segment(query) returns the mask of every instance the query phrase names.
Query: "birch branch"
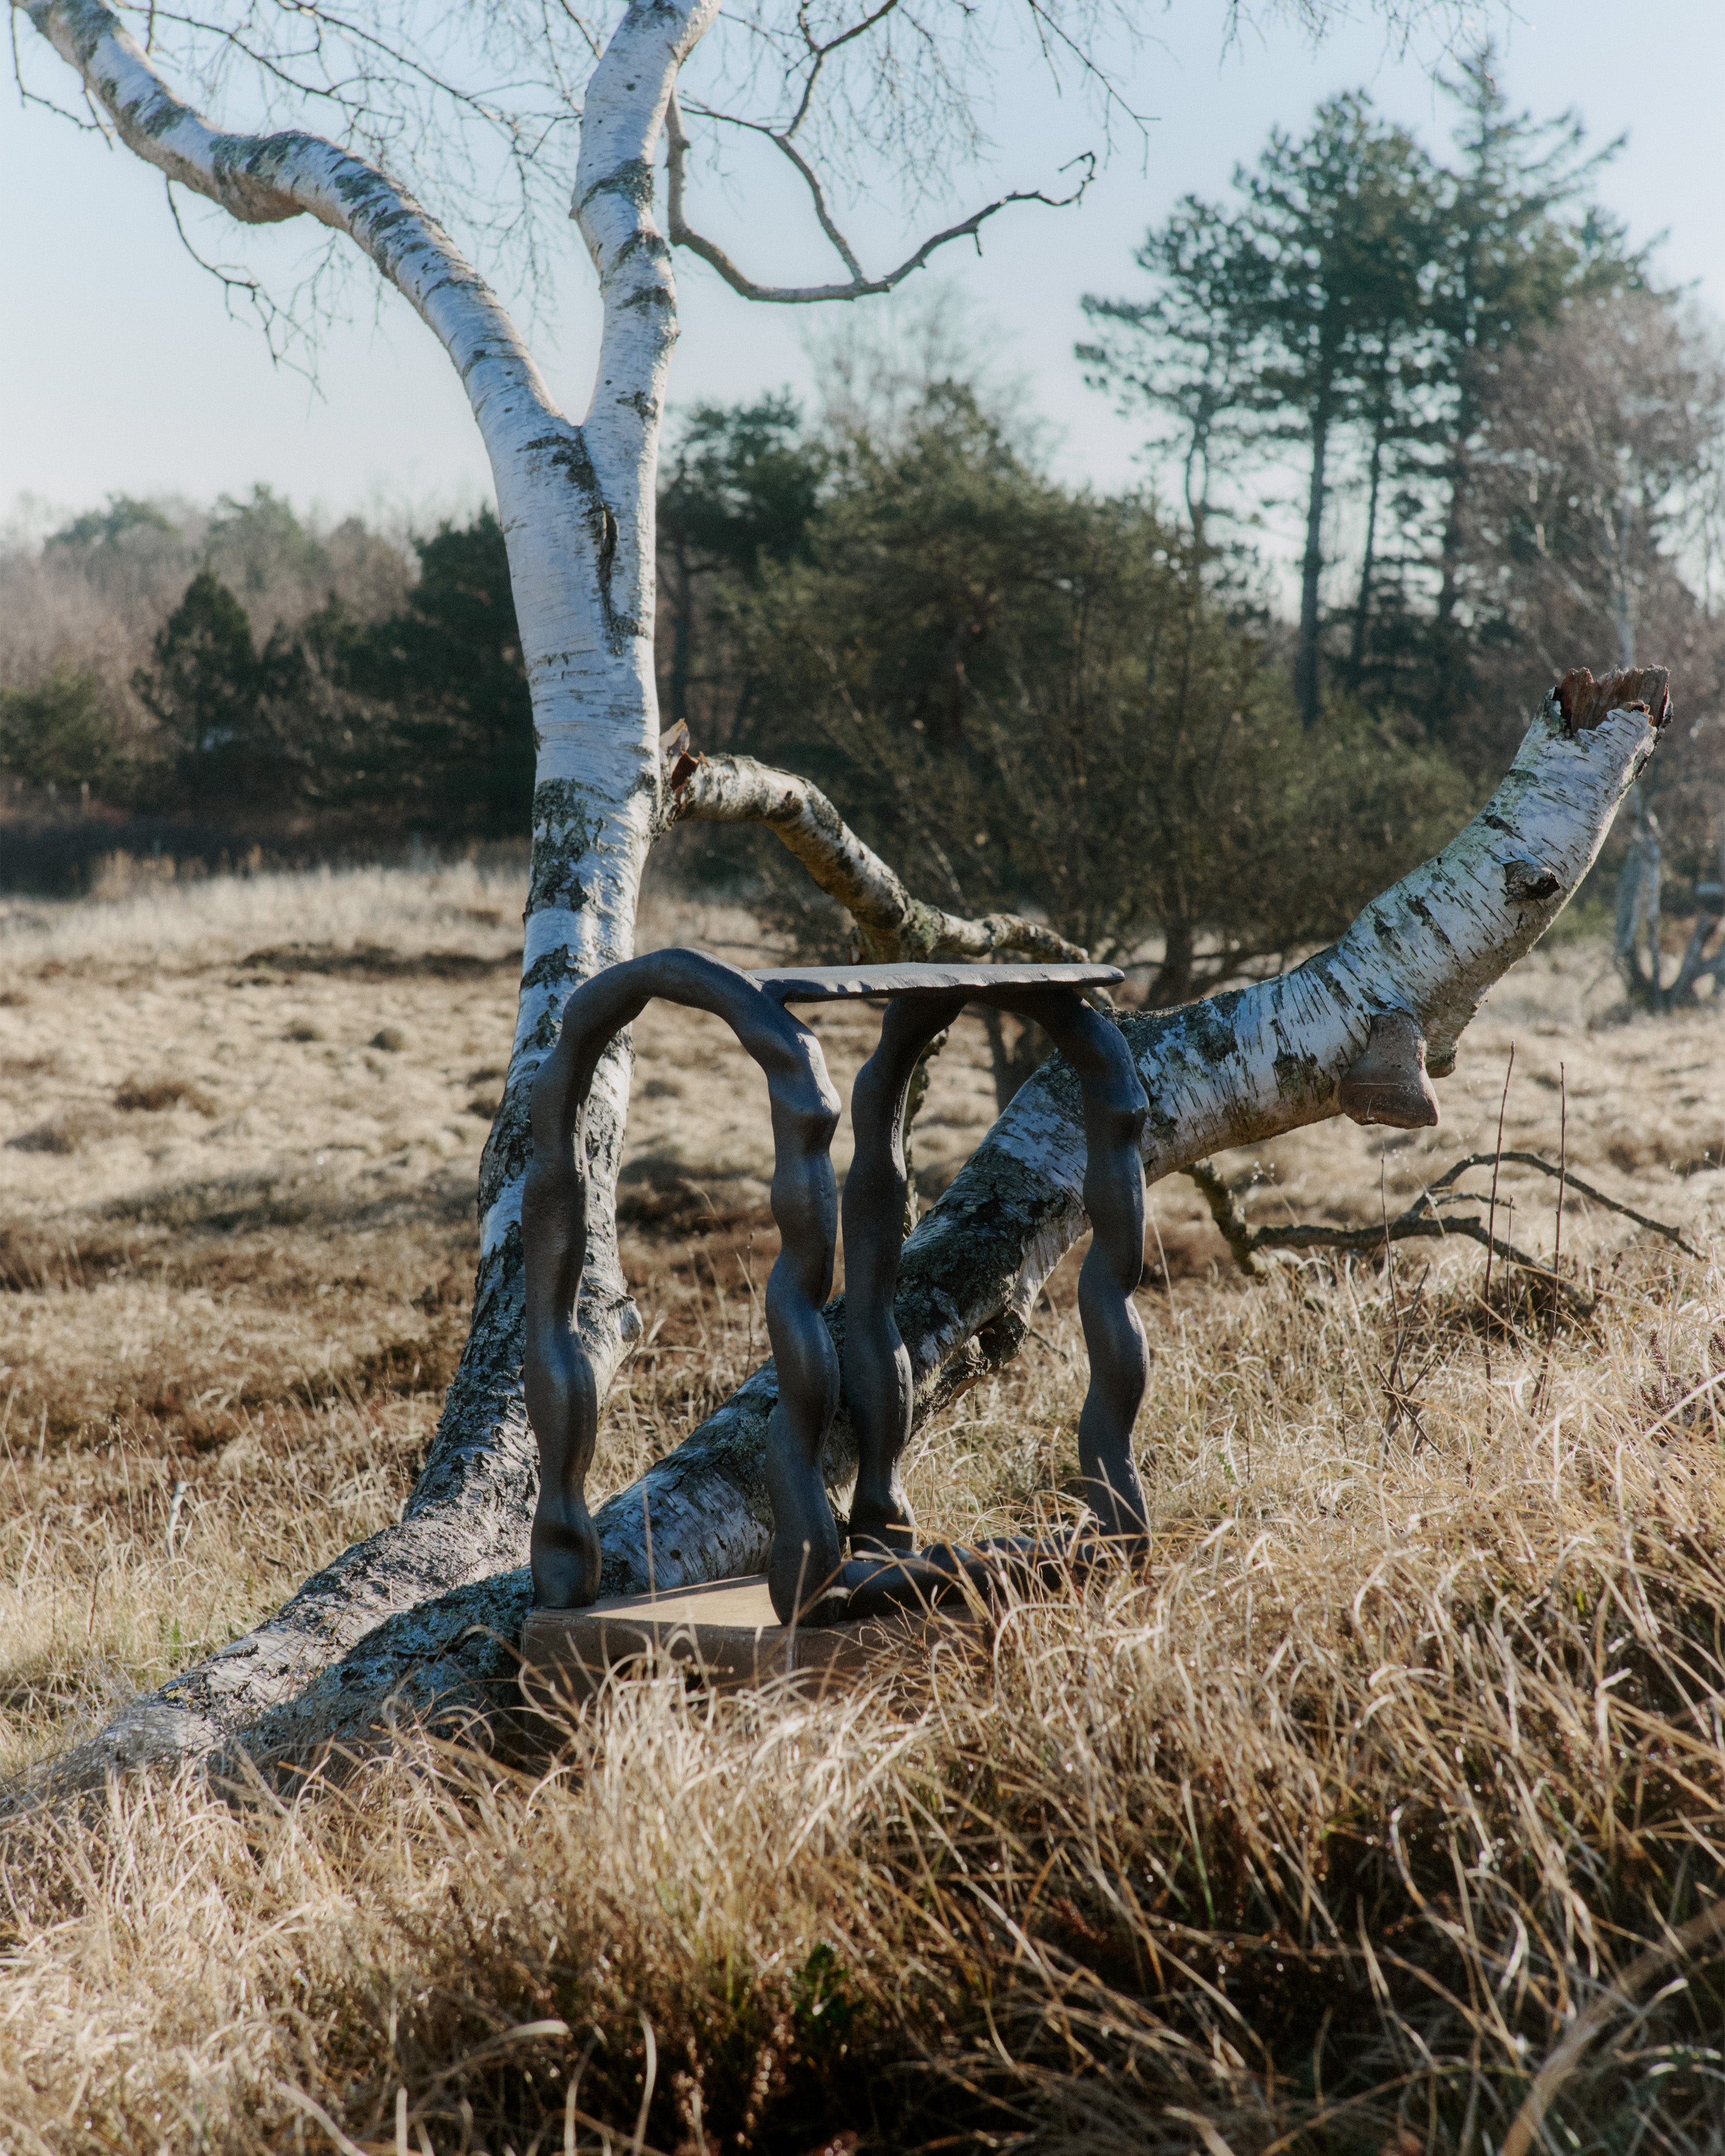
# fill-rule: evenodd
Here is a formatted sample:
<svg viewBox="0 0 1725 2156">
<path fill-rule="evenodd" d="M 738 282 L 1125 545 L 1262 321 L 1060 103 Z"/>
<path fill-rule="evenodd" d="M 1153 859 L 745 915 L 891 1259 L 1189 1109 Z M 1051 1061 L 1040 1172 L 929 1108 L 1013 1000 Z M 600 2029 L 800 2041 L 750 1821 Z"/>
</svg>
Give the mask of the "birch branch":
<svg viewBox="0 0 1725 2156">
<path fill-rule="evenodd" d="M 853 248 L 832 220 L 819 179 L 788 138 L 760 127 L 794 163 L 810 190 L 818 218 L 832 244 L 854 274 L 846 282 L 798 287 L 765 285 L 749 277 L 718 244 L 691 228 L 685 213 L 688 141 L 677 100 L 672 97 L 665 120 L 668 154 L 668 224 L 670 240 L 706 261 L 736 292 L 753 301 L 793 305 L 844 301 L 888 293 L 928 262 L 940 249 L 960 239 L 977 236 L 984 223 L 1007 208 L 1025 202 L 1057 208 L 1070 206 L 1081 200 L 1094 176 L 1096 160 L 1091 152 L 1083 154 L 1084 176 L 1070 193 L 1055 198 L 1041 190 L 1014 191 L 979 208 L 968 218 L 929 237 L 895 269 L 871 278 L 860 272 Z"/>
<path fill-rule="evenodd" d="M 408 192 L 369 162 L 322 137 L 297 129 L 252 136 L 221 131 L 177 96 L 118 17 L 98 0 L 12 0 L 80 76 L 88 93 L 128 148 L 167 177 L 216 203 L 243 223 L 279 223 L 303 213 L 352 238 L 437 335 L 461 376 L 475 416 L 492 449 L 504 416 L 528 408 L 557 419 L 556 407 L 508 314 L 447 233 Z"/>
<path fill-rule="evenodd" d="M 1548 696 L 1497 793 L 1450 844 L 1365 908 L 1338 943 L 1279 978 L 1122 1021 L 1152 1104 L 1143 1144 L 1152 1183 L 1230 1147 L 1257 1142 L 1339 1113 L 1338 1089 L 1384 1012 L 1411 1014 L 1429 1045 L 1429 1074 L 1440 1081 L 1454 1071 L 1456 1045 L 1490 986 L 1540 939 L 1591 867 L 1626 791 L 1650 761 L 1671 711 L 1663 669 L 1593 677 L 1578 671 Z M 896 1314 L 912 1362 L 919 1422 L 1016 1353 L 1041 1284 L 1086 1226 L 1081 1199 L 1084 1152 L 1076 1083 L 1057 1056 L 1028 1082 L 906 1245 Z M 777 1382 L 768 1364 L 683 1443 L 599 1512 L 608 1590 L 645 1586 L 644 1515 L 649 1514 L 658 1581 L 693 1581 L 758 1568 L 767 1544 L 768 1516 L 761 1462 Z M 850 1472 L 848 1428 L 840 1414 L 828 1466 L 836 1487 Z"/>
<path fill-rule="evenodd" d="M 807 779 L 744 757 L 695 757 L 684 754 L 672 767 L 666 789 L 666 822 L 759 823 L 772 829 L 820 888 L 845 908 L 856 926 L 860 957 L 875 963 L 942 958 L 973 960 L 1009 954 L 1048 963 L 1085 963 L 1090 954 L 1044 926 L 1008 913 L 991 913 L 973 920 L 954 915 L 913 897 L 896 873 L 850 829 L 826 796 Z"/>
<path fill-rule="evenodd" d="M 598 373 L 584 433 L 608 498 L 634 497 L 620 536 L 627 545 L 633 532 L 644 557 L 632 569 L 639 619 L 646 621 L 657 446 L 665 376 L 678 330 L 670 244 L 654 218 L 654 167 L 660 128 L 675 109 L 675 82 L 683 63 L 718 15 L 720 0 L 634 0 L 594 68 L 583 104 L 579 153 L 571 209 L 598 276 L 604 311 Z"/>
<path fill-rule="evenodd" d="M 1410 1014 L 1430 1045 L 1430 1075 L 1449 1075 L 1457 1040 L 1491 984 L 1529 950 L 1572 896 L 1596 856 L 1625 791 L 1651 757 L 1669 712 L 1663 672 L 1651 669 L 1553 693 L 1532 723 L 1512 768 L 1486 808 L 1443 850 L 1368 906 L 1340 942 L 1281 978 L 1122 1022 L 1152 1104 L 1143 1143 L 1149 1179 L 1339 1113 L 1338 1088 L 1384 1012 Z M 39 1793 L 74 1791 L 118 1768 L 162 1760 L 217 1759 L 237 1746 L 258 1760 L 303 1761 L 329 1744 L 358 1747 L 399 1713 L 456 1728 L 512 1707 L 517 1636 L 531 1595 L 526 1568 L 482 1576 L 524 1546 L 532 1485 L 523 1430 L 514 1428 L 507 1475 L 495 1466 L 496 1440 L 443 1463 L 454 1502 L 430 1504 L 408 1527 L 452 1539 L 438 1560 L 454 1590 L 405 1609 L 377 1582 L 372 1598 L 320 1595 L 318 1580 L 248 1638 L 127 1709 L 38 1783 Z M 1056 1056 L 1025 1086 L 905 1246 L 896 1317 L 911 1355 L 919 1422 L 1017 1353 L 1040 1286 L 1086 1227 L 1081 1197 L 1085 1151 L 1076 1082 Z M 763 1459 L 778 1379 L 768 1363 L 674 1450 L 598 1510 L 606 1592 L 644 1590 L 648 1532 L 660 1588 L 760 1568 L 771 1533 Z M 842 1412 L 824 1464 L 835 1489 L 849 1481 L 855 1456 Z M 759 767 L 740 767 L 735 796 L 782 803 Z M 813 809 L 795 789 L 784 813 L 793 829 Z M 709 783 L 724 790 L 722 759 Z M 828 1317 L 841 1334 L 842 1302 Z"/>
</svg>

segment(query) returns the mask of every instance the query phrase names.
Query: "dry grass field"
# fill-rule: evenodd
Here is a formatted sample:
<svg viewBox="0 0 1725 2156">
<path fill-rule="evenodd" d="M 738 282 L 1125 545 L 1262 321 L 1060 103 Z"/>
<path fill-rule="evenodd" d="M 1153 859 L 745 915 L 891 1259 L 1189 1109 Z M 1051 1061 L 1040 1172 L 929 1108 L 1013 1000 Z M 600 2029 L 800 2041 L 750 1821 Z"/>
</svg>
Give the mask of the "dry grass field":
<svg viewBox="0 0 1725 2156">
<path fill-rule="evenodd" d="M 1339 1122 L 1223 1162 L 1254 1217 L 1368 1222 L 1494 1137 L 1555 1156 L 1700 1246 L 1700 1260 L 1582 1202 L 1563 1215 L 1563 1266 L 1596 1300 L 1590 1317 L 1558 1312 L 1466 1243 L 1404 1245 L 1394 1265 L 1309 1264 L 1243 1280 L 1183 1178 L 1153 1190 L 1152 1392 L 1139 1434 L 1157 1528 L 1150 1566 L 1006 1610 L 983 1657 L 945 1657 L 861 1697 L 722 1699 L 638 1681 L 585 1712 L 544 1761 L 493 1763 L 414 1744 L 302 1796 L 134 1785 L 85 1815 L 15 1825 L 0 1861 L 0 2151 L 658 2152 L 1020 2149 L 1080 2153 L 1498 2151 L 1538 2065 L 1596 2004 L 1601 2031 L 1558 2090 L 1545 2146 L 1588 2152 L 1725 2148 L 1725 1964 L 1697 1953 L 1614 1981 L 1725 1892 L 1725 1290 L 1716 1250 L 1725 1206 L 1721 1015 L 1618 1023 L 1604 949 L 1579 940 L 1535 956 L 1501 986 L 1467 1038 L 1435 1134 L 1366 1133 Z M 0 906 L 0 1763 L 10 1775 L 247 1625 L 402 1501 L 460 1342 L 475 1244 L 471 1188 L 511 1031 L 520 887 L 471 869 L 149 886 L 84 905 Z M 641 1022 L 624 1204 L 626 1260 L 650 1329 L 608 1414 L 598 1479 L 615 1487 L 687 1428 L 762 1352 L 758 1288 L 774 1250 L 757 1082 L 715 1023 L 656 1010 Z M 1084 1379 L 1067 1264 L 1052 1282 L 1025 1358 L 920 1437 L 910 1481 L 926 1527 L 963 1533 L 1061 1504 Z M 933 1192 L 992 1118 L 984 1042 L 966 1020 L 937 1066 L 916 1143 Z M 748 958 L 751 921 L 656 899 L 646 932 Z M 1512 1239 L 1550 1256 L 1553 1186 L 1505 1171 Z M 841 1091 L 870 1042 L 867 1017 L 819 1019 Z"/>
</svg>

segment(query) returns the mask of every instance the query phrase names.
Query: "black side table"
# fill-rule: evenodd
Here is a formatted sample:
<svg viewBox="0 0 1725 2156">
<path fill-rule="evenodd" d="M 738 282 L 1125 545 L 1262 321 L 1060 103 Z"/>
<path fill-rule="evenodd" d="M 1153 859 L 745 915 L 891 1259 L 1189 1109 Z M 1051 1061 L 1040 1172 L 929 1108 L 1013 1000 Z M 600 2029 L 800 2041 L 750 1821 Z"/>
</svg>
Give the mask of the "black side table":
<svg viewBox="0 0 1725 2156">
<path fill-rule="evenodd" d="M 779 1624 L 794 1629 L 855 1623 L 902 1605 L 923 1606 L 1003 1568 L 1024 1570 L 1073 1553 L 1017 1540 L 920 1552 L 899 1471 L 911 1422 L 912 1373 L 893 1311 L 907 1188 L 901 1127 L 907 1089 L 923 1048 L 970 1003 L 987 1003 L 1033 1019 L 1047 1030 L 1080 1079 L 1087 1146 L 1083 1198 L 1095 1235 L 1080 1277 L 1080 1309 L 1091 1376 L 1079 1426 L 1081 1473 L 1096 1536 L 1132 1549 L 1144 1542 L 1147 1518 L 1130 1444 L 1147 1374 L 1144 1336 L 1131 1298 L 1141 1274 L 1144 1198 L 1140 1142 L 1147 1103 L 1121 1030 L 1079 993 L 1122 978 L 1110 967 L 908 964 L 743 971 L 695 951 L 670 948 L 612 966 L 576 990 L 532 1094 L 533 1155 L 522 1202 L 526 1311 L 525 1390 L 542 1469 L 531 1547 L 536 1612 L 584 1609 L 598 1598 L 601 1549 L 584 1497 L 600 1410 L 595 1374 L 575 1326 L 587 1233 L 586 1106 L 599 1057 L 615 1035 L 656 998 L 720 1015 L 767 1075 L 775 1147 L 772 1207 L 783 1240 L 765 1296 L 780 1396 L 768 1423 L 767 1473 L 774 1527 L 765 1585 Z M 857 1075 L 851 1106 L 855 1150 L 842 1206 L 848 1276 L 842 1383 L 854 1424 L 859 1464 L 846 1558 L 819 1469 L 840 1394 L 840 1365 L 821 1312 L 832 1288 L 839 1211 L 829 1148 L 841 1107 L 816 1036 L 788 1010 L 789 1004 L 886 998 L 880 1045 Z"/>
</svg>

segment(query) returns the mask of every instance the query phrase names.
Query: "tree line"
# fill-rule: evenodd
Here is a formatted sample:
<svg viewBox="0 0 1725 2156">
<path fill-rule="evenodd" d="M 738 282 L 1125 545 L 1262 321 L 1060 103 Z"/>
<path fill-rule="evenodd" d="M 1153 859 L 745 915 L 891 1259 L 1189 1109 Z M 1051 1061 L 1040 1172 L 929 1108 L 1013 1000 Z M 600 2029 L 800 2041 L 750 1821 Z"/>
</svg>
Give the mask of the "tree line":
<svg viewBox="0 0 1725 2156">
<path fill-rule="evenodd" d="M 521 834 L 533 777 L 529 707 L 501 531 L 489 511 L 400 546 L 352 519 L 331 535 L 307 528 L 286 502 L 261 486 L 247 502 L 223 501 L 200 534 L 155 506 L 121 498 L 54 532 L 40 552 L 46 588 L 81 581 L 107 598 L 136 662 L 121 665 L 100 645 L 80 664 L 59 653 L 32 685 L 0 688 L 0 762 L 37 792 L 65 798 L 93 792 L 108 804 L 280 839 L 307 834 L 372 840 L 415 832 L 442 844 Z M 126 637 L 123 617 L 190 555 L 193 572 L 151 633 Z"/>
</svg>

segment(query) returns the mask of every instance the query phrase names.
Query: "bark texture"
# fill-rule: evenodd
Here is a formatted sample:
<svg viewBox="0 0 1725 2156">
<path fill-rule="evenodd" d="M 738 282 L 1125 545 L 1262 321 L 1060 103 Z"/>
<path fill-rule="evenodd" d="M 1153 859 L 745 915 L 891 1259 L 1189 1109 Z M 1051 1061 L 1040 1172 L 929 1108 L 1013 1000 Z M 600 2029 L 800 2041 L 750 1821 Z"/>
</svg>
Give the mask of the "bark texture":
<svg viewBox="0 0 1725 2156">
<path fill-rule="evenodd" d="M 442 228 L 386 172 L 310 132 L 223 133 L 182 102 L 102 0 L 13 0 L 74 70 L 124 144 L 155 168 L 253 223 L 307 215 L 348 235 L 422 315 L 459 373 L 491 460 L 532 701 L 538 757 L 520 1011 L 506 1094 L 480 1169 L 481 1253 L 472 1331 L 428 1462 L 398 1524 L 345 1553 L 247 1637 L 130 1708 L 43 1778 L 47 1789 L 78 1789 L 119 1767 L 191 1758 L 305 1759 L 325 1743 L 356 1743 L 402 1711 L 449 1721 L 492 1711 L 507 1692 L 528 1591 L 524 1562 L 537 1464 L 521 1406 L 521 1194 L 529 1147 L 528 1092 L 578 982 L 629 954 L 641 866 L 668 814 L 766 821 L 854 915 L 865 956 L 1071 957 L 1071 947 L 1008 916 L 970 923 L 918 905 L 813 788 L 738 760 L 693 765 L 669 812 L 662 798 L 651 644 L 656 446 L 677 311 L 668 239 L 655 219 L 653 165 L 681 64 L 716 16 L 720 0 L 628 0 L 585 88 L 572 215 L 595 268 L 603 321 L 593 402 L 579 425 L 557 411 L 513 323 Z M 1333 1111 L 1335 1083 L 1382 1007 L 1413 1009 L 1434 1048 L 1434 1075 L 1487 983 L 1530 944 L 1574 889 L 1657 729 L 1645 710 L 1583 725 L 1572 705 L 1550 706 L 1487 815 L 1366 914 L 1337 949 L 1272 986 L 1128 1024 L 1127 1035 L 1153 1102 L 1146 1149 L 1152 1175 Z M 1030 1296 L 1081 1226 L 1082 1148 L 1076 1084 L 1057 1063 L 1028 1086 L 907 1250 L 897 1308 L 924 1414 L 1016 1348 Z M 640 1484 L 599 1512 L 607 1584 L 645 1584 L 643 1512 L 650 1507 L 656 1577 L 666 1584 L 757 1567 L 768 1542 L 762 1437 L 777 1394 L 769 1366 Z M 639 1326 L 618 1265 L 612 1200 L 629 1079 L 623 1042 L 599 1066 L 588 1113 L 592 1211 L 579 1329 L 603 1385 Z M 1624 677 L 1620 701 L 1664 711 L 1662 676 Z M 841 1418 L 825 1468 L 846 1477 L 849 1436 Z M 845 297 L 850 287 L 764 295 Z"/>
<path fill-rule="evenodd" d="M 1230 1147 L 1255 1142 L 1337 1113 L 1337 1086 L 1385 1009 L 1411 1013 L 1430 1045 L 1432 1075 L 1452 1070 L 1456 1043 L 1487 988 L 1543 934 L 1593 862 L 1625 792 L 1653 752 L 1667 709 L 1664 675 L 1651 670 L 1593 685 L 1594 699 L 1548 697 L 1498 793 L 1448 847 L 1368 906 L 1339 942 L 1280 979 L 1122 1022 L 1150 1102 L 1143 1152 L 1152 1182 Z M 403 1524 L 352 1552 L 246 1640 L 134 1707 L 52 1773 L 50 1787 L 83 1785 L 115 1767 L 244 1748 L 258 1759 L 303 1758 L 327 1742 L 357 1744 L 398 1712 L 430 1716 L 445 1726 L 506 1704 L 530 1589 L 522 1563 L 533 1483 L 530 1444 L 514 1399 L 497 1397 L 500 1422 L 486 1446 L 449 1449 L 433 1496 L 416 1491 Z M 1017 1353 L 1036 1291 L 1083 1229 L 1084 1142 L 1077 1082 L 1058 1057 L 1028 1083 L 906 1246 L 895 1311 L 911 1362 L 919 1420 Z M 757 1372 L 675 1451 L 598 1511 L 606 1591 L 644 1589 L 648 1518 L 657 1583 L 668 1586 L 760 1568 L 770 1535 L 763 1440 L 778 1388 L 771 1364 Z M 834 1489 L 849 1481 L 855 1457 L 842 1405 L 824 1467 Z M 842 1303 L 828 1311 L 836 1343 L 842 1342 Z"/>
</svg>

